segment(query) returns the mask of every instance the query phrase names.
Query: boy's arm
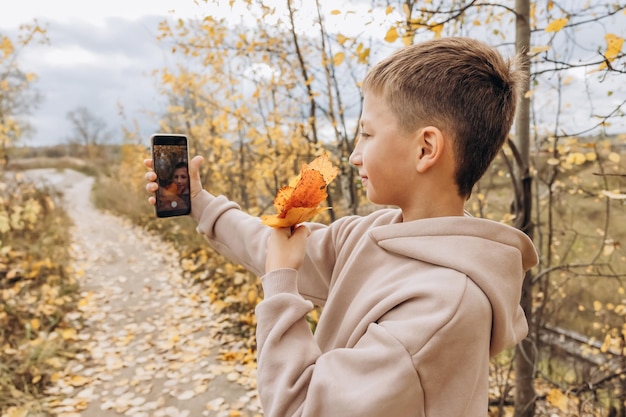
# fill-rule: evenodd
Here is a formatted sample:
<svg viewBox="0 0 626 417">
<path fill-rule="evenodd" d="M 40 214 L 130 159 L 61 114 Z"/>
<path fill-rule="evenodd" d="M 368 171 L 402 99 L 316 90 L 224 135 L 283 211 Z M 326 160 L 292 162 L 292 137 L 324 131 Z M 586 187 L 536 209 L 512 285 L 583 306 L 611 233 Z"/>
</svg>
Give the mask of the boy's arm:
<svg viewBox="0 0 626 417">
<path fill-rule="evenodd" d="M 410 355 L 402 344 L 388 333 L 382 326 L 371 324 L 367 332 L 353 348 L 336 349 L 322 354 L 314 338 L 305 316 L 313 307 L 312 303 L 303 299 L 297 292 L 297 271 L 293 269 L 276 269 L 262 277 L 265 298 L 256 308 L 257 319 L 258 367 L 258 388 L 264 413 L 268 417 L 307 416 L 343 416 L 384 417 L 406 415 L 423 415 L 424 403 L 422 388 Z"/>
<path fill-rule="evenodd" d="M 191 216 L 198 222 L 197 231 L 205 236 L 211 246 L 231 261 L 242 265 L 260 277 L 264 272 L 267 238 L 270 232 L 270 228 L 262 224 L 259 218 L 247 214 L 241 211 L 238 205 L 222 196 L 214 196 L 203 188 L 199 173 L 203 158 L 197 155 L 189 162 L 190 186 L 190 193 L 192 205 Z M 303 268 L 307 273 L 308 281 L 301 284 L 300 293 L 322 305 L 326 298 L 335 257 L 333 239 L 326 226 L 319 224 L 310 224 L 308 229 L 317 231 L 307 254 Z M 151 194 L 148 199 L 151 205 L 155 204 L 154 194 L 158 189 L 155 172 L 150 170 L 146 175 L 146 190 Z M 143 163 L 148 169 L 153 169 L 153 161 L 147 158 Z"/>
</svg>

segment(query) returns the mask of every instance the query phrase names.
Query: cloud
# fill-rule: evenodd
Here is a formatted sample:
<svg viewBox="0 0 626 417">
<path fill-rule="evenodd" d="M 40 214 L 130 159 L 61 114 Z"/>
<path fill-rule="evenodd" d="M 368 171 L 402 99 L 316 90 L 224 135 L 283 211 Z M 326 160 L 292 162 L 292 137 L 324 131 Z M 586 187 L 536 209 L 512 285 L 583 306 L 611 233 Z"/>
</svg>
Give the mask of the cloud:
<svg viewBox="0 0 626 417">
<path fill-rule="evenodd" d="M 107 18 L 102 25 L 93 25 L 78 21 L 52 21 L 47 24 L 50 45 L 29 45 L 20 57 L 20 67 L 25 71 L 39 75 L 35 87 L 43 95 L 43 101 L 30 119 L 36 130 L 34 137 L 25 139 L 25 144 L 37 146 L 63 142 L 72 127 L 67 118 L 67 113 L 81 106 L 88 108 L 93 114 L 103 119 L 111 130 L 119 136 L 122 121 L 119 115 L 118 103 L 123 105 L 130 120 L 136 119 L 148 134 L 155 129 L 155 121 L 148 117 L 146 113 L 159 111 L 159 100 L 150 71 L 167 65 L 168 55 L 164 46 L 160 45 L 156 39 L 156 30 L 163 17 L 151 16 L 133 20 L 118 18 Z"/>
</svg>

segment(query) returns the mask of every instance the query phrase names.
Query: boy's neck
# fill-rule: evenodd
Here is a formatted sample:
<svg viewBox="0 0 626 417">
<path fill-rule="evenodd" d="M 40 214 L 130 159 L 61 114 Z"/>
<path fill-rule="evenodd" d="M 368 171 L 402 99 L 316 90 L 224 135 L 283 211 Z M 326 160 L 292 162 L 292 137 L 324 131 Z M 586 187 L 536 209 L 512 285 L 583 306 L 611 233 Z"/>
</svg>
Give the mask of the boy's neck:
<svg viewBox="0 0 626 417">
<path fill-rule="evenodd" d="M 410 207 L 401 207 L 403 216 L 403 222 L 418 220 L 429 218 L 455 216 L 464 216 L 465 200 L 464 198 L 455 193 L 437 192 L 439 193 L 426 193 L 418 196 L 419 201 L 417 201 Z"/>
</svg>

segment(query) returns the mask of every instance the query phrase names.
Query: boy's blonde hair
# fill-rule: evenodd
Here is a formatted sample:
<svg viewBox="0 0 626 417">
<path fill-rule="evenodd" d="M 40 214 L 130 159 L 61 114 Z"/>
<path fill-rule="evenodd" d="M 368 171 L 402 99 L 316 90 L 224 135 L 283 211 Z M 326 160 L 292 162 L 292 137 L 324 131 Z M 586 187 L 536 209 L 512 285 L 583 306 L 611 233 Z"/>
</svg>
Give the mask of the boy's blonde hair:
<svg viewBox="0 0 626 417">
<path fill-rule="evenodd" d="M 456 164 L 456 179 L 459 195 L 469 199 L 472 188 L 484 173 L 503 145 L 510 131 L 514 119 L 517 102 L 525 79 L 519 65 L 519 57 L 505 61 L 498 52 L 484 43 L 473 39 L 461 37 L 448 37 L 434 39 L 400 49 L 373 67 L 363 81 L 362 88 L 364 93 L 369 91 L 382 96 L 398 119 L 400 128 L 409 132 L 429 125 L 437 127 L 448 137 L 452 138 Z"/>
</svg>

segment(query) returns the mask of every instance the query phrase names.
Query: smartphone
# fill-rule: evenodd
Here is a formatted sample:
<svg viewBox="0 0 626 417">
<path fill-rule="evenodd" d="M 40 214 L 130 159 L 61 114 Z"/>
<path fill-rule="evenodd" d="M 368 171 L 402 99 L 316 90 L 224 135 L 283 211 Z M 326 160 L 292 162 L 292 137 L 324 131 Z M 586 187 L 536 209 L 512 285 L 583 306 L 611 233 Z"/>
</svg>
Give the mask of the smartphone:
<svg viewBox="0 0 626 417">
<path fill-rule="evenodd" d="M 155 208 L 156 216 L 161 218 L 168 217 L 187 215 L 191 212 L 190 187 L 188 164 L 188 145 L 186 135 L 157 133 L 151 136 L 151 147 L 153 163 L 153 168 L 157 177 L 158 189 L 155 194 L 156 200 Z"/>
</svg>

